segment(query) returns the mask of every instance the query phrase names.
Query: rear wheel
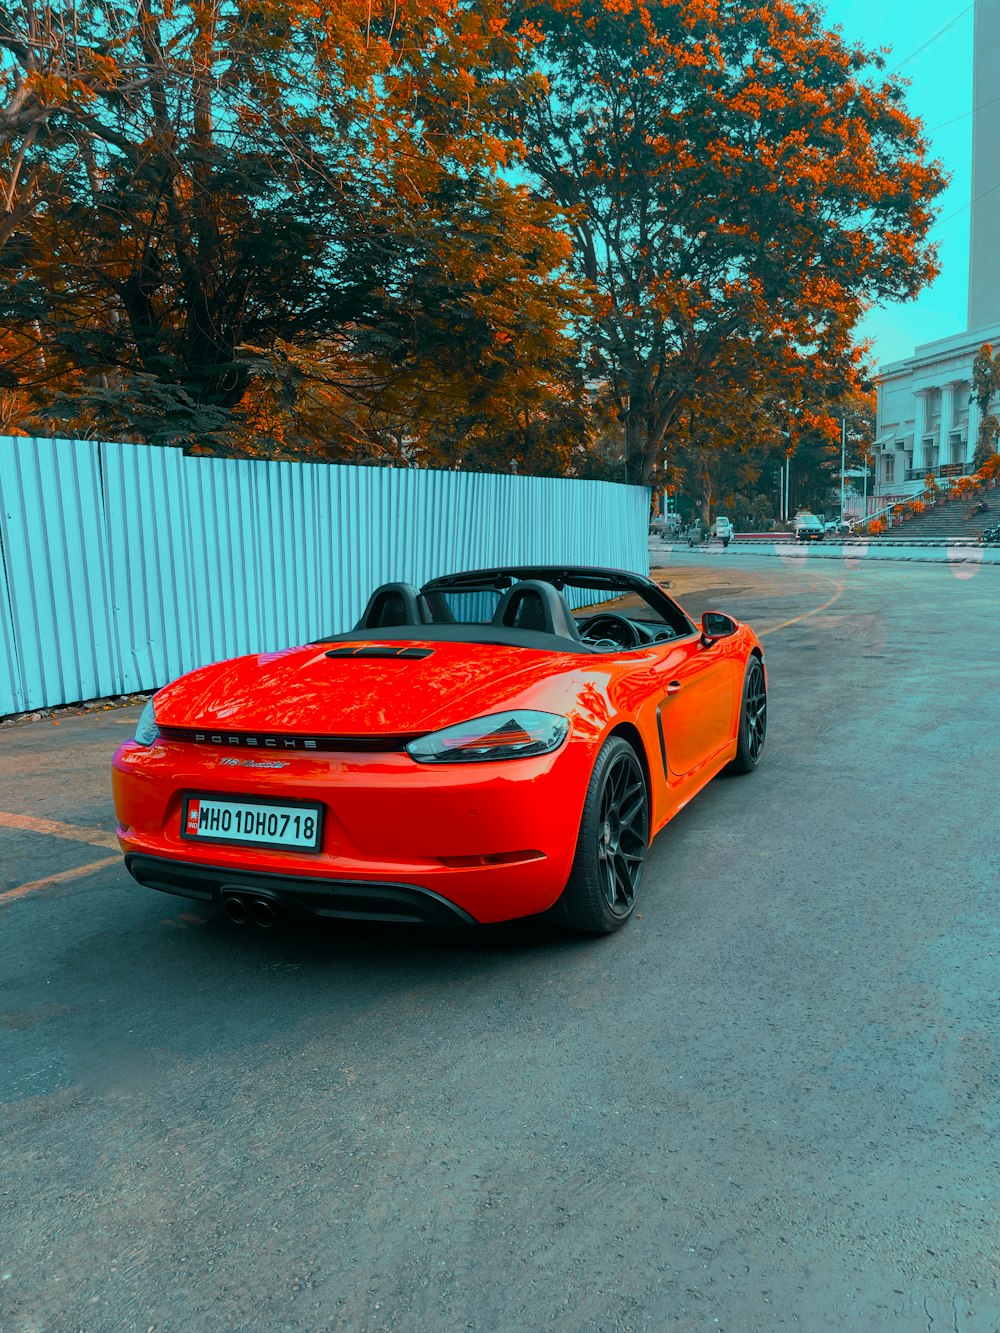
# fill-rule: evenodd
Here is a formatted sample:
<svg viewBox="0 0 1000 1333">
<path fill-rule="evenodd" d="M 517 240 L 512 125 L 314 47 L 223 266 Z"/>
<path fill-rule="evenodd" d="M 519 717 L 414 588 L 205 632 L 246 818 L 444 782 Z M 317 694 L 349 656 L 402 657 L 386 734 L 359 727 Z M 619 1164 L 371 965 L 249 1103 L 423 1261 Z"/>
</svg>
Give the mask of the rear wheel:
<svg viewBox="0 0 1000 1333">
<path fill-rule="evenodd" d="M 634 912 L 643 871 L 649 836 L 649 803 L 642 769 L 633 748 L 623 737 L 611 737 L 599 751 L 589 785 L 572 870 L 558 906 L 562 919 L 576 930 L 597 934 L 610 933 L 620 928 Z"/>
<path fill-rule="evenodd" d="M 729 768 L 736 773 L 749 773 L 757 767 L 760 761 L 766 736 L 767 714 L 766 680 L 760 659 L 752 654 L 746 668 L 739 725 L 737 753 Z"/>
</svg>

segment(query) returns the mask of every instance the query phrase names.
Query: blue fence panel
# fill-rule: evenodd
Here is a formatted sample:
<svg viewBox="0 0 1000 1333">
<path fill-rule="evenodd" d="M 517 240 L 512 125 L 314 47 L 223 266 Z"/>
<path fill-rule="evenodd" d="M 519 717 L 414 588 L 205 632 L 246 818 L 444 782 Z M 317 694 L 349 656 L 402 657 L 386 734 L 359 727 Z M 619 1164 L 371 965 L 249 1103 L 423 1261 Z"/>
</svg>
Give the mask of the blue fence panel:
<svg viewBox="0 0 1000 1333">
<path fill-rule="evenodd" d="M 0 439 L 0 529 L 3 541 L 7 600 L 13 632 L 13 655 L 17 664 L 22 708 L 37 708 L 51 702 L 88 699 L 116 692 L 117 680 L 114 659 L 114 618 L 110 604 L 101 501 L 102 487 L 98 450 L 92 443 L 48 440 L 28 441 Z"/>
<path fill-rule="evenodd" d="M 485 474 L 185 457 L 180 451 L 109 443 L 0 438 L 0 713 L 156 687 L 198 665 L 247 652 L 274 650 L 347 628 L 357 620 L 373 587 L 390 579 L 421 583 L 446 572 L 509 563 L 573 563 L 647 571 L 647 490 L 600 482 Z"/>
<path fill-rule="evenodd" d="M 0 716 L 24 710 L 26 706 L 26 699 L 21 668 L 16 654 L 13 619 L 9 595 L 2 525 L 0 525 Z"/>
</svg>

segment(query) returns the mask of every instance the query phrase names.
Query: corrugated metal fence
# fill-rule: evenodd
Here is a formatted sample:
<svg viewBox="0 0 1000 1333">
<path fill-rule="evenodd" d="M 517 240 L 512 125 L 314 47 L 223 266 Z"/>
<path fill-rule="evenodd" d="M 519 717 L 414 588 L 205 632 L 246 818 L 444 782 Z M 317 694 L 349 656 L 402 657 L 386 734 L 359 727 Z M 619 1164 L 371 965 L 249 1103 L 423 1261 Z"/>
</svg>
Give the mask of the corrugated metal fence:
<svg viewBox="0 0 1000 1333">
<path fill-rule="evenodd" d="M 347 628 L 358 618 L 373 587 L 397 578 L 419 584 L 441 573 L 506 563 L 563 562 L 647 571 L 648 491 L 609 483 L 452 472 L 191 458 L 176 450 L 96 442 L 0 438 L 0 714 L 157 687 L 195 666 L 247 652 L 272 650 Z"/>
</svg>

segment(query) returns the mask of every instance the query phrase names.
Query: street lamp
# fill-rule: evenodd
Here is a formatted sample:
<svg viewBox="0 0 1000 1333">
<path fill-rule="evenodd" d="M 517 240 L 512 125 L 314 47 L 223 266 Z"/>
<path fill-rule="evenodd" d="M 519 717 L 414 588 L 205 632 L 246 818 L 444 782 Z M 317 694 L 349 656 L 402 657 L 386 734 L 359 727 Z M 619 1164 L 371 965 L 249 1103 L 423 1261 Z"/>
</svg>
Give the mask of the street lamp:
<svg viewBox="0 0 1000 1333">
<path fill-rule="evenodd" d="M 792 436 L 790 427 L 786 429 L 782 429 L 779 433 L 788 441 L 785 451 L 784 478 L 783 492 L 781 497 L 782 505 L 782 520 L 787 522 L 789 517 L 790 501 L 790 461 L 792 450 Z"/>
</svg>

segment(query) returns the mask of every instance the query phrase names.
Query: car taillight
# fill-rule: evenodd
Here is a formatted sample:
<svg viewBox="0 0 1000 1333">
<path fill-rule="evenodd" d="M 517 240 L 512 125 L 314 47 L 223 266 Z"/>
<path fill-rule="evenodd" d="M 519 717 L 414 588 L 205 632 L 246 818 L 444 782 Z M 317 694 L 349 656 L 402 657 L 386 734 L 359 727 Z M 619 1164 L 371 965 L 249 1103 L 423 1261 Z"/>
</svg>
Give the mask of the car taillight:
<svg viewBox="0 0 1000 1333">
<path fill-rule="evenodd" d="M 521 758 L 544 754 L 556 749 L 564 742 L 569 730 L 568 720 L 562 716 L 533 710 L 517 710 L 474 719 L 430 734 L 409 743 L 405 748 L 411 757 L 421 763 L 475 762 Z"/>
</svg>

